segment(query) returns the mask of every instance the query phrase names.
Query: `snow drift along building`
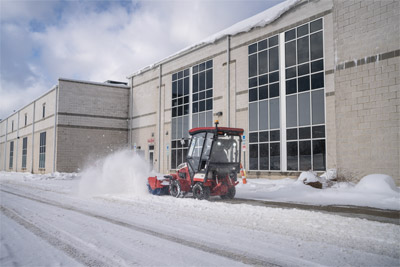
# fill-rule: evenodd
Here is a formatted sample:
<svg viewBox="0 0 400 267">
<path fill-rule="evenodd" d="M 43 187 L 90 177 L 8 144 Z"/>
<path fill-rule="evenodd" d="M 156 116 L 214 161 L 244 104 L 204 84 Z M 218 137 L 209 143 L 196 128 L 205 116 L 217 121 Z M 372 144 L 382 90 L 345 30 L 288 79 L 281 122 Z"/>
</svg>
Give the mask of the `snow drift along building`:
<svg viewBox="0 0 400 267">
<path fill-rule="evenodd" d="M 256 15 L 129 76 L 130 87 L 105 85 L 91 89 L 93 94 L 80 98 L 88 89 L 76 90 L 72 83 L 63 93 L 60 80 L 56 118 L 50 119 L 55 126 L 39 126 L 50 129 L 45 138 L 56 137 L 49 142 L 56 144 L 55 152 L 46 146 L 46 160 L 54 159 L 45 166 L 54 164 L 55 168 L 46 170 L 72 171 L 82 166 L 83 158 L 110 151 L 109 147 L 126 145 L 144 155 L 156 170 L 165 174 L 184 161 L 188 143 L 188 129 L 203 126 L 211 126 L 216 118 L 224 126 L 245 128 L 245 143 L 242 157 L 249 175 L 255 177 L 296 175 L 303 170 L 323 171 L 330 168 L 337 168 L 339 175 L 357 179 L 368 173 L 382 173 L 390 175 L 400 183 L 399 98 L 400 39 L 399 34 L 399 1 L 320 1 L 289 0 Z M 1 123 L 0 156 L 0 168 L 10 170 L 11 158 L 22 164 L 25 145 L 21 140 L 23 129 L 11 131 L 10 120 L 21 125 L 25 111 L 21 110 Z M 32 157 L 41 157 L 39 132 L 35 138 Z M 40 170 L 37 159 L 33 167 L 34 171 Z M 34 107 L 38 110 L 41 104 L 41 97 Z M 47 96 L 55 100 L 55 91 Z M 90 134 L 96 132 L 96 139 Z M 182 146 L 180 139 L 186 140 Z M 11 140 L 19 140 L 18 145 Z"/>
</svg>

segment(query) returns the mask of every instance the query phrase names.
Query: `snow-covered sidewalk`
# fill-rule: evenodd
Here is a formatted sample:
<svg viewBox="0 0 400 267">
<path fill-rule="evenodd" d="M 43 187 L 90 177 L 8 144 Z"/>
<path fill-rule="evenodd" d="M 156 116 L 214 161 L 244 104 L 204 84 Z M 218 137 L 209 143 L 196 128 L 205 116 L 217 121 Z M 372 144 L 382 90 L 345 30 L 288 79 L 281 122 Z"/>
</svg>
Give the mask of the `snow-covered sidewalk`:
<svg viewBox="0 0 400 267">
<path fill-rule="evenodd" d="M 377 177 L 377 179 L 366 177 L 359 184 L 347 183 L 335 183 L 332 187 L 321 189 L 314 188 L 306 185 L 294 179 L 287 178 L 279 180 L 263 179 L 247 179 L 247 184 L 240 183 L 237 187 L 237 192 L 236 196 L 239 198 L 260 200 L 297 203 L 315 205 L 339 205 L 369 207 L 394 210 L 400 210 L 400 189 L 393 184 Z"/>
</svg>

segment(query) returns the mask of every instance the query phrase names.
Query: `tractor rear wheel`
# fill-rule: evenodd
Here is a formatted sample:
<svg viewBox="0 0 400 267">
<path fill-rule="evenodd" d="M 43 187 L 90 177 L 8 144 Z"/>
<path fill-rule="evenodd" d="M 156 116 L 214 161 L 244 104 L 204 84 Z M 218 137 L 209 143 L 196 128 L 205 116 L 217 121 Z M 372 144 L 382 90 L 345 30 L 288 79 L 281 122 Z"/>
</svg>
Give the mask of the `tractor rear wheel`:
<svg viewBox="0 0 400 267">
<path fill-rule="evenodd" d="M 184 192 L 182 192 L 180 182 L 176 180 L 172 180 L 170 183 L 169 187 L 170 195 L 177 198 L 182 198 L 184 196 Z"/>
<path fill-rule="evenodd" d="M 205 199 L 207 200 L 210 196 L 211 192 L 209 187 L 204 187 L 201 183 L 197 183 L 193 186 L 193 190 L 192 188 L 194 198 L 195 198 L 200 200 Z"/>
<path fill-rule="evenodd" d="M 233 186 L 229 188 L 227 194 L 219 196 L 223 199 L 233 199 L 236 193 L 236 190 L 234 186 Z"/>
</svg>

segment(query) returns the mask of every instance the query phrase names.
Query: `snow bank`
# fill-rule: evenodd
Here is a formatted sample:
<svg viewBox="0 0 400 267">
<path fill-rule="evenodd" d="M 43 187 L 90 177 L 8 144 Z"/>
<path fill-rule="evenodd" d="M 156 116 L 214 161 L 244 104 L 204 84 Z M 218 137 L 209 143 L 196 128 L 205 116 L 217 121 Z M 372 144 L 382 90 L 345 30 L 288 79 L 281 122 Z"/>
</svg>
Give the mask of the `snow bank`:
<svg viewBox="0 0 400 267">
<path fill-rule="evenodd" d="M 398 192 L 399 192 L 394 182 L 393 178 L 387 175 L 381 174 L 372 174 L 366 176 L 362 178 L 358 184 L 355 187 L 356 190 L 361 191 L 366 193 L 391 194 Z"/>
<path fill-rule="evenodd" d="M 114 194 L 148 195 L 146 186 L 147 178 L 149 177 L 150 171 L 149 164 L 142 158 L 132 151 L 126 150 L 122 150 L 109 155 L 93 163 L 82 171 L 79 189 L 80 194 L 87 195 Z"/>
<path fill-rule="evenodd" d="M 25 181 L 34 180 L 53 180 L 51 179 L 58 180 L 70 180 L 75 179 L 78 177 L 76 173 L 67 173 L 53 172 L 55 173 L 41 174 L 34 174 L 28 173 L 24 175 L 24 179 Z"/>
<path fill-rule="evenodd" d="M 396 187 L 395 183 L 390 176 L 379 174 L 375 174 L 366 176 L 357 184 L 345 182 L 331 182 L 328 188 L 327 183 L 331 175 L 328 170 L 326 176 L 317 177 L 315 173 L 311 172 L 303 172 L 297 180 L 288 178 L 280 180 L 258 179 L 248 179 L 247 185 L 238 184 L 236 197 L 241 198 L 261 200 L 281 202 L 288 202 L 318 205 L 349 205 L 370 207 L 395 210 L 400 210 L 400 188 Z M 322 190 L 305 185 L 302 181 L 311 181 L 318 178 L 325 185 Z M 334 172 L 332 169 L 331 173 L 334 178 Z"/>
</svg>

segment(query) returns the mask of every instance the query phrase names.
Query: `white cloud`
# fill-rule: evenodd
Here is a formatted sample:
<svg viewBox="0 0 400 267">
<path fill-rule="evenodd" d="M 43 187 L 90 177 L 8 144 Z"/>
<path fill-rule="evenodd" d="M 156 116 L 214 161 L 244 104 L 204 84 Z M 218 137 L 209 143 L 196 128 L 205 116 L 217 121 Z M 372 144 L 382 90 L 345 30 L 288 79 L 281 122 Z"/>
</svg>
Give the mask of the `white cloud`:
<svg viewBox="0 0 400 267">
<path fill-rule="evenodd" d="M 102 82 L 109 79 L 125 81 L 126 76 L 140 69 L 231 25 L 240 20 L 257 13 L 276 3 L 269 1 L 233 1 L 145 1 L 129 7 L 114 3 L 104 8 L 81 2 L 70 2 L 65 6 L 53 5 L 52 14 L 47 7 L 38 8 L 31 14 L 26 11 L 32 8 L 32 2 L 21 2 L 25 5 L 5 9 L 11 13 L 1 19 L 1 33 L 5 32 L 9 26 L 15 28 L 5 36 L 10 37 L 7 47 L 1 46 L 1 56 L 6 55 L 14 44 L 16 49 L 11 53 L 21 66 L 11 69 L 3 64 L 0 71 L 10 74 L 0 78 L 0 119 L 27 102 L 22 99 L 30 98 L 28 103 L 54 85 L 59 77 L 72 78 Z M 27 31 L 30 21 L 44 15 L 48 12 L 51 19 L 40 21 L 46 26 L 42 31 Z M 20 16 L 27 20 L 24 25 L 14 20 Z M 7 63 L 14 61 L 7 57 Z M 6 21 L 13 21 L 6 26 Z"/>
</svg>

